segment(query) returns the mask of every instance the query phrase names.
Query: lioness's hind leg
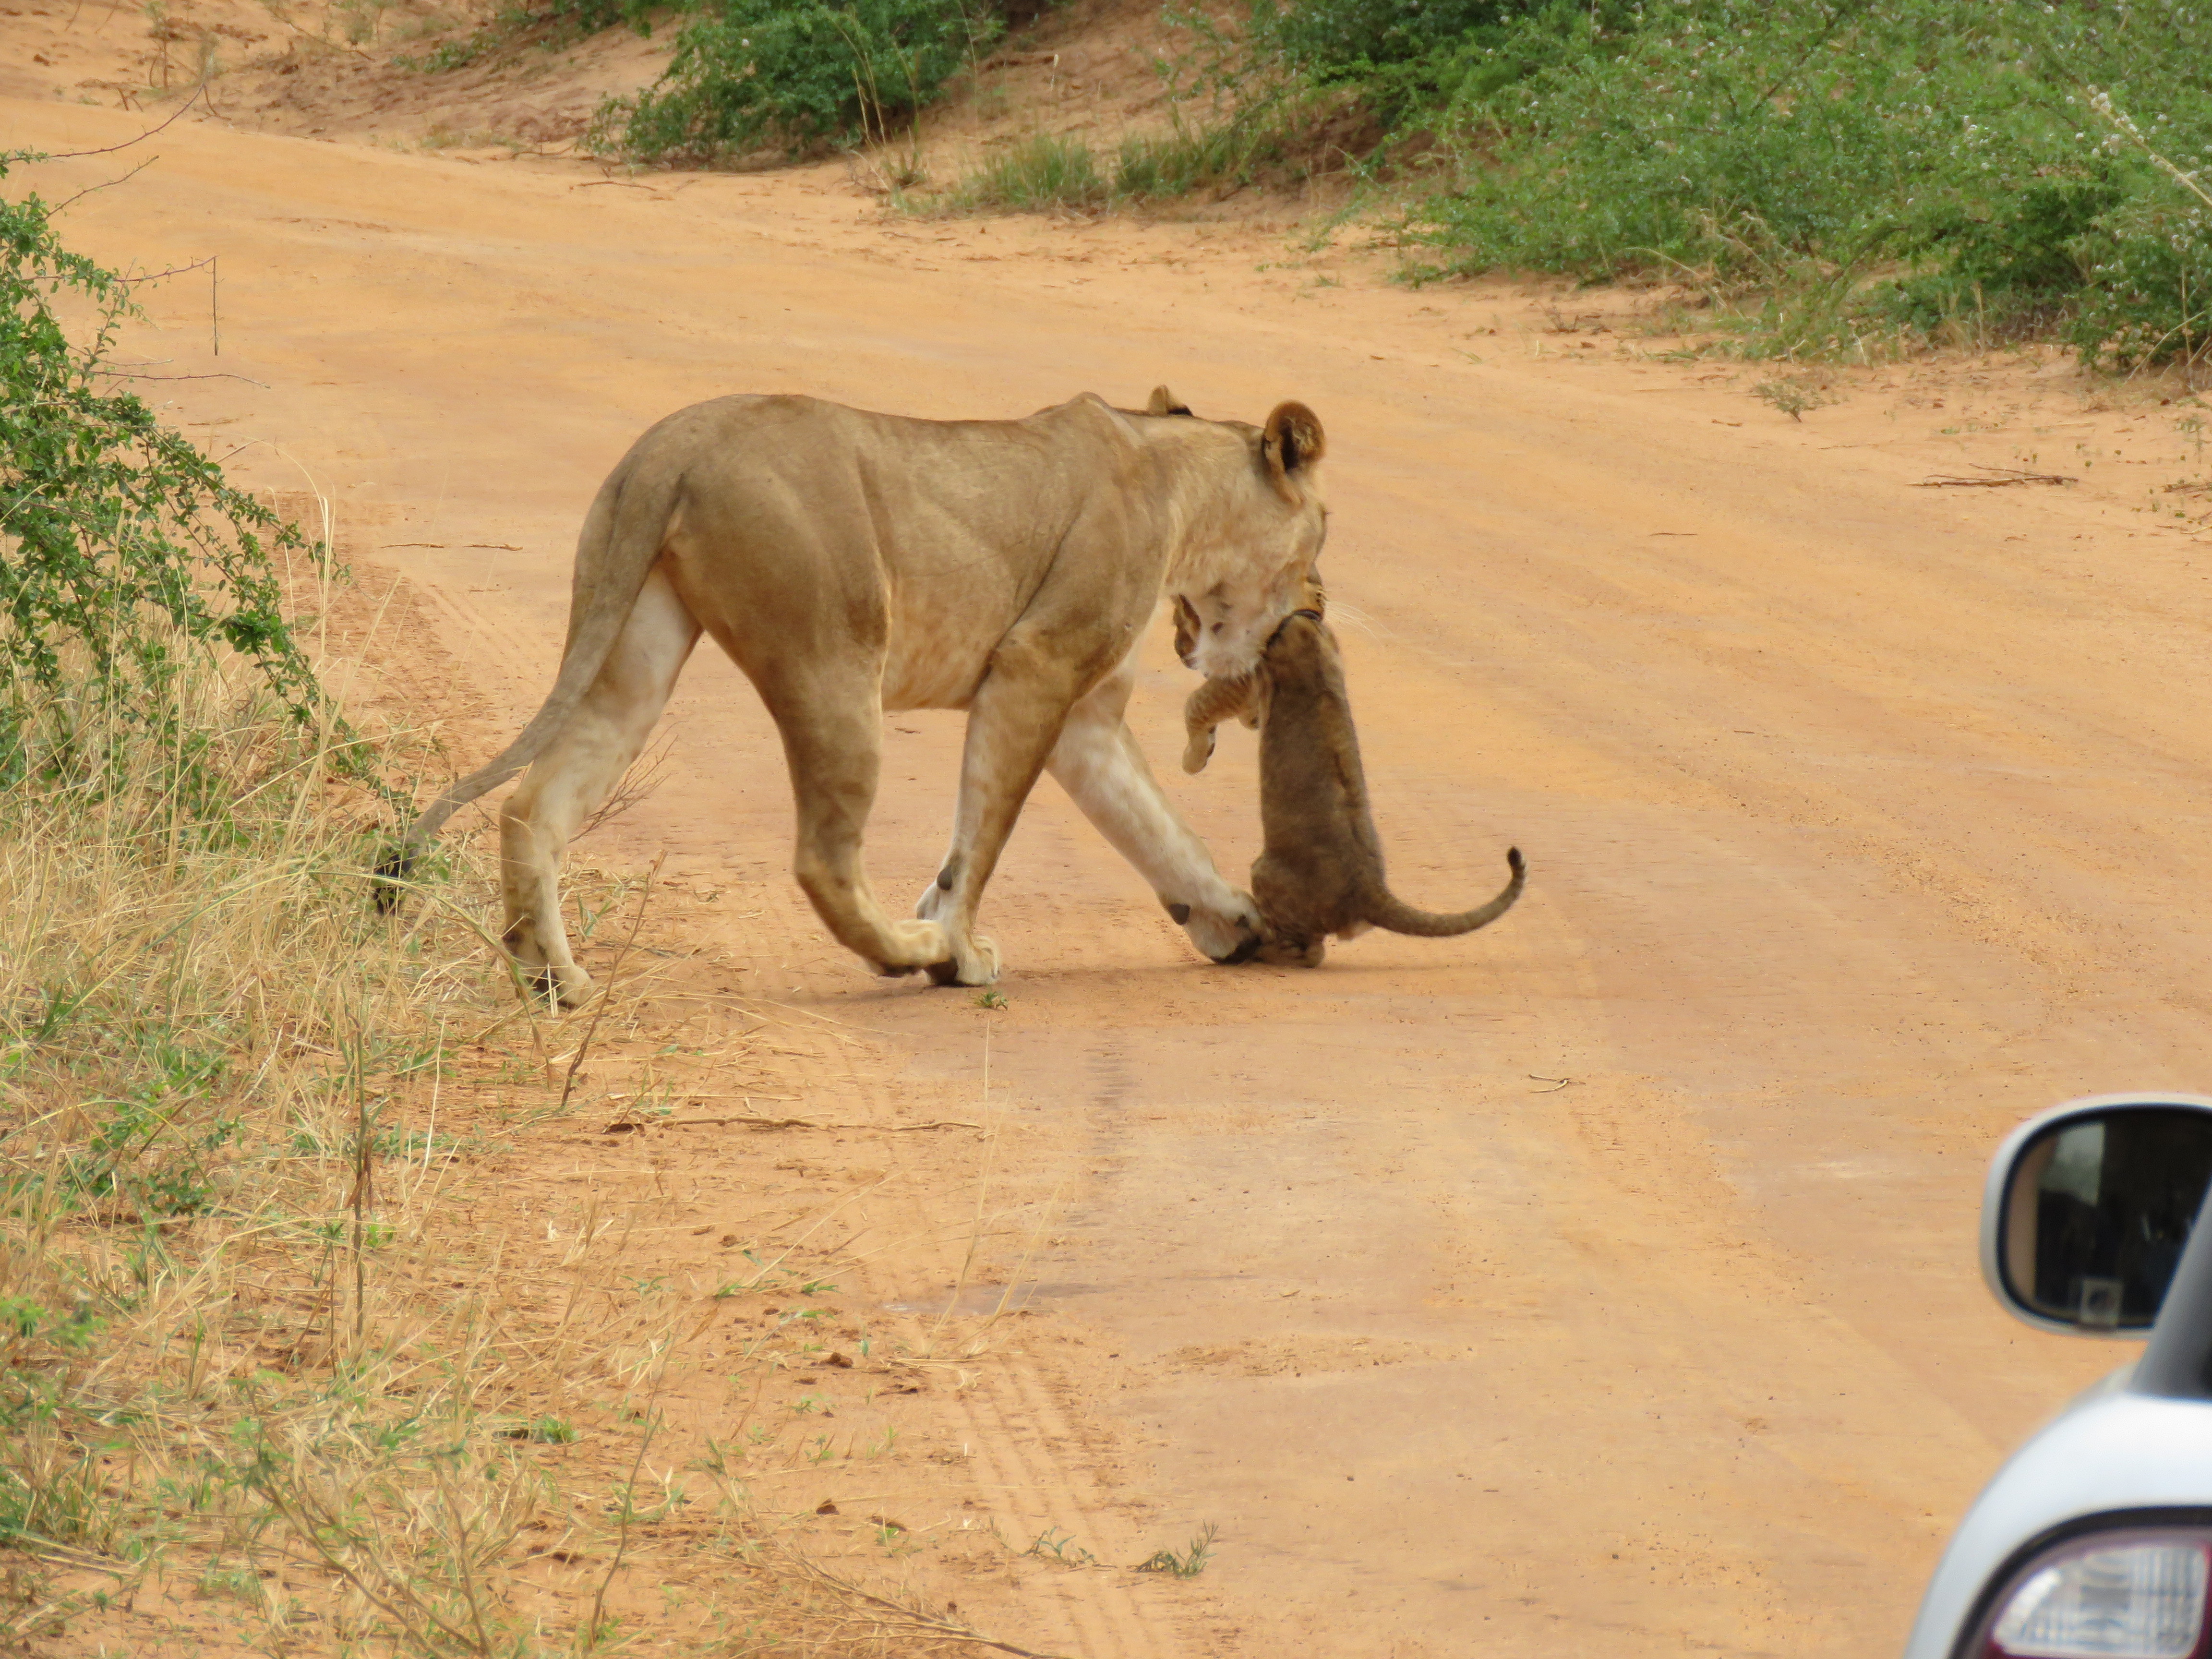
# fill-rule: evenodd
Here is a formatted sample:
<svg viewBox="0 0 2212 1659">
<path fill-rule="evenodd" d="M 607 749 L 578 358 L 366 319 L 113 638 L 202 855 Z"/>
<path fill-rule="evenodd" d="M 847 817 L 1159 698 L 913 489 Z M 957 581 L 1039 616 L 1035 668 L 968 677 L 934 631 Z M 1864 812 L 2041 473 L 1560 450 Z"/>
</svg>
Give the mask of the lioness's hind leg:
<svg viewBox="0 0 2212 1659">
<path fill-rule="evenodd" d="M 863 839 L 878 782 L 882 716 L 876 684 L 856 675 L 839 675 L 764 695 L 784 741 L 797 811 L 796 878 L 815 909 L 836 939 L 886 975 L 901 975 L 944 962 L 951 953 L 944 929 L 930 921 L 891 921 L 874 896 L 863 865 Z"/>
<path fill-rule="evenodd" d="M 568 843 L 586 818 L 615 787 L 645 744 L 701 629 L 659 572 L 649 577 L 612 653 L 564 730 L 529 770 L 501 812 L 502 885 L 507 921 L 502 940 L 520 966 L 569 1007 L 589 1000 L 592 979 L 573 958 L 561 914 L 559 876 Z"/>
</svg>

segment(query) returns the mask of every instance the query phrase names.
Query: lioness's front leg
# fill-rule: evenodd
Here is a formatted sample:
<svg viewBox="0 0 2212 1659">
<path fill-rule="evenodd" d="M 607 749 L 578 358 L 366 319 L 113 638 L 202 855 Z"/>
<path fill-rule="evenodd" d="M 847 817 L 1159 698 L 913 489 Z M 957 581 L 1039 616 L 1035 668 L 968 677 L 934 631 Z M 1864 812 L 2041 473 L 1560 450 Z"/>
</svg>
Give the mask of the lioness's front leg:
<svg viewBox="0 0 2212 1659">
<path fill-rule="evenodd" d="M 1222 879 L 1203 842 L 1186 825 L 1162 793 L 1122 716 L 1136 676 L 1133 657 L 1076 703 L 1070 711 L 1048 762 L 1051 773 L 1107 840 L 1150 882 L 1164 906 L 1201 952 L 1216 962 L 1244 961 L 1258 944 L 1260 917 L 1252 898 Z"/>
<path fill-rule="evenodd" d="M 1001 645 L 969 705 L 953 836 L 938 877 L 917 902 L 916 915 L 943 926 L 951 953 L 947 961 L 929 969 L 939 984 L 988 985 L 997 980 L 1000 956 L 994 942 L 972 932 L 980 900 L 1017 818 L 1051 750 L 1074 691 L 1073 672 L 1048 649 L 1019 643 Z"/>
</svg>

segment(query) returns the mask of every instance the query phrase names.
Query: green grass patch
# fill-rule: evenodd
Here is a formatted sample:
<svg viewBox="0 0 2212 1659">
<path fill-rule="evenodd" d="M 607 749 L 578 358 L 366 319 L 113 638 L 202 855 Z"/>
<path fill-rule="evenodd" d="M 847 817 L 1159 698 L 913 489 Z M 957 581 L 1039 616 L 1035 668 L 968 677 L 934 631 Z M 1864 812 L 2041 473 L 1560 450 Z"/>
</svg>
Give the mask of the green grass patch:
<svg viewBox="0 0 2212 1659">
<path fill-rule="evenodd" d="M 1549 9 L 1528 14 L 1502 37 L 1468 42 L 1438 77 L 1444 89 L 1425 118 L 1445 141 L 1454 178 L 1405 216 L 1419 278 L 1505 269 L 1601 280 L 1679 280 L 1728 301 L 1753 349 L 1778 356 L 1850 356 L 1874 340 L 2063 338 L 2090 359 L 2122 365 L 2202 361 L 2212 342 L 2212 204 L 2201 173 L 2212 155 L 2212 94 L 2191 8 L 2160 0 L 2117 9 L 2011 0 L 1965 9 L 1927 0 L 1832 0 L 1788 9 L 1686 0 L 1619 18 Z"/>
</svg>

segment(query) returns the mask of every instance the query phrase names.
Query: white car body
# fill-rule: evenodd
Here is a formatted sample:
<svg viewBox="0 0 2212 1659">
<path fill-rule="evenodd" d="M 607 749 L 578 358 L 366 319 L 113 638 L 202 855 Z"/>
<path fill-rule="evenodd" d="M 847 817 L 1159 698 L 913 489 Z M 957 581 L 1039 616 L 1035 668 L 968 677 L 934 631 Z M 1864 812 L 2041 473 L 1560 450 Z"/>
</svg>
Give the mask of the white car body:
<svg viewBox="0 0 2212 1659">
<path fill-rule="evenodd" d="M 2212 1521 L 2212 1402 L 2154 1398 L 2126 1391 L 2132 1363 L 2092 1389 L 2013 1455 L 1979 1497 L 1959 1526 L 1928 1588 L 1905 1652 L 1905 1659 L 1951 1659 L 2013 1567 L 2035 1544 L 2087 1521 L 2108 1520 L 2116 1527 L 2132 1524 L 2147 1512 L 2201 1511 L 2200 1521 Z"/>
<path fill-rule="evenodd" d="M 2193 1234 L 2150 1329 L 2088 1334 L 2151 1340 L 2151 1348 L 2079 1396 L 2008 1460 L 1962 1518 L 1930 1583 L 1905 1650 L 1905 1659 L 1984 1659 L 2000 1600 L 2021 1588 L 2029 1566 L 2070 1549 L 2098 1548 L 2105 1537 L 2212 1536 L 2212 1370 L 2204 1362 L 2212 1346 L 2212 1228 Z M 1984 1209 L 1982 1260 L 1993 1291 L 2010 1312 L 2040 1328 L 2080 1334 L 2082 1328 L 2045 1317 L 2023 1304 L 1998 1268 L 1997 1253 L 2003 1197 L 2016 1160 L 2040 1130 L 2115 1107 L 2166 1106 L 2212 1112 L 2212 1098 L 2162 1094 L 2102 1097 L 2068 1103 L 2029 1121 L 2012 1135 L 1993 1159 Z"/>
</svg>

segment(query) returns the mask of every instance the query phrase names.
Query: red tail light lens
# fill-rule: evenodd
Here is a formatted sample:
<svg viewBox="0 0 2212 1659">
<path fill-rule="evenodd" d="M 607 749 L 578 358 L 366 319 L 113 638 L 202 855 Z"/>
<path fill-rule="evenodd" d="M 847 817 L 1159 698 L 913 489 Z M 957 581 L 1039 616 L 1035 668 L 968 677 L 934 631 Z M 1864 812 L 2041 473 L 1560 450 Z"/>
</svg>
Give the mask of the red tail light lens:
<svg viewBox="0 0 2212 1659">
<path fill-rule="evenodd" d="M 1997 1600 L 1981 1650 L 1985 1659 L 2195 1659 L 2205 1651 L 2208 1580 L 2212 1580 L 2212 1541 L 2197 1533 L 2135 1532 L 2092 1534 L 2054 1548 L 2030 1563 Z"/>
</svg>

